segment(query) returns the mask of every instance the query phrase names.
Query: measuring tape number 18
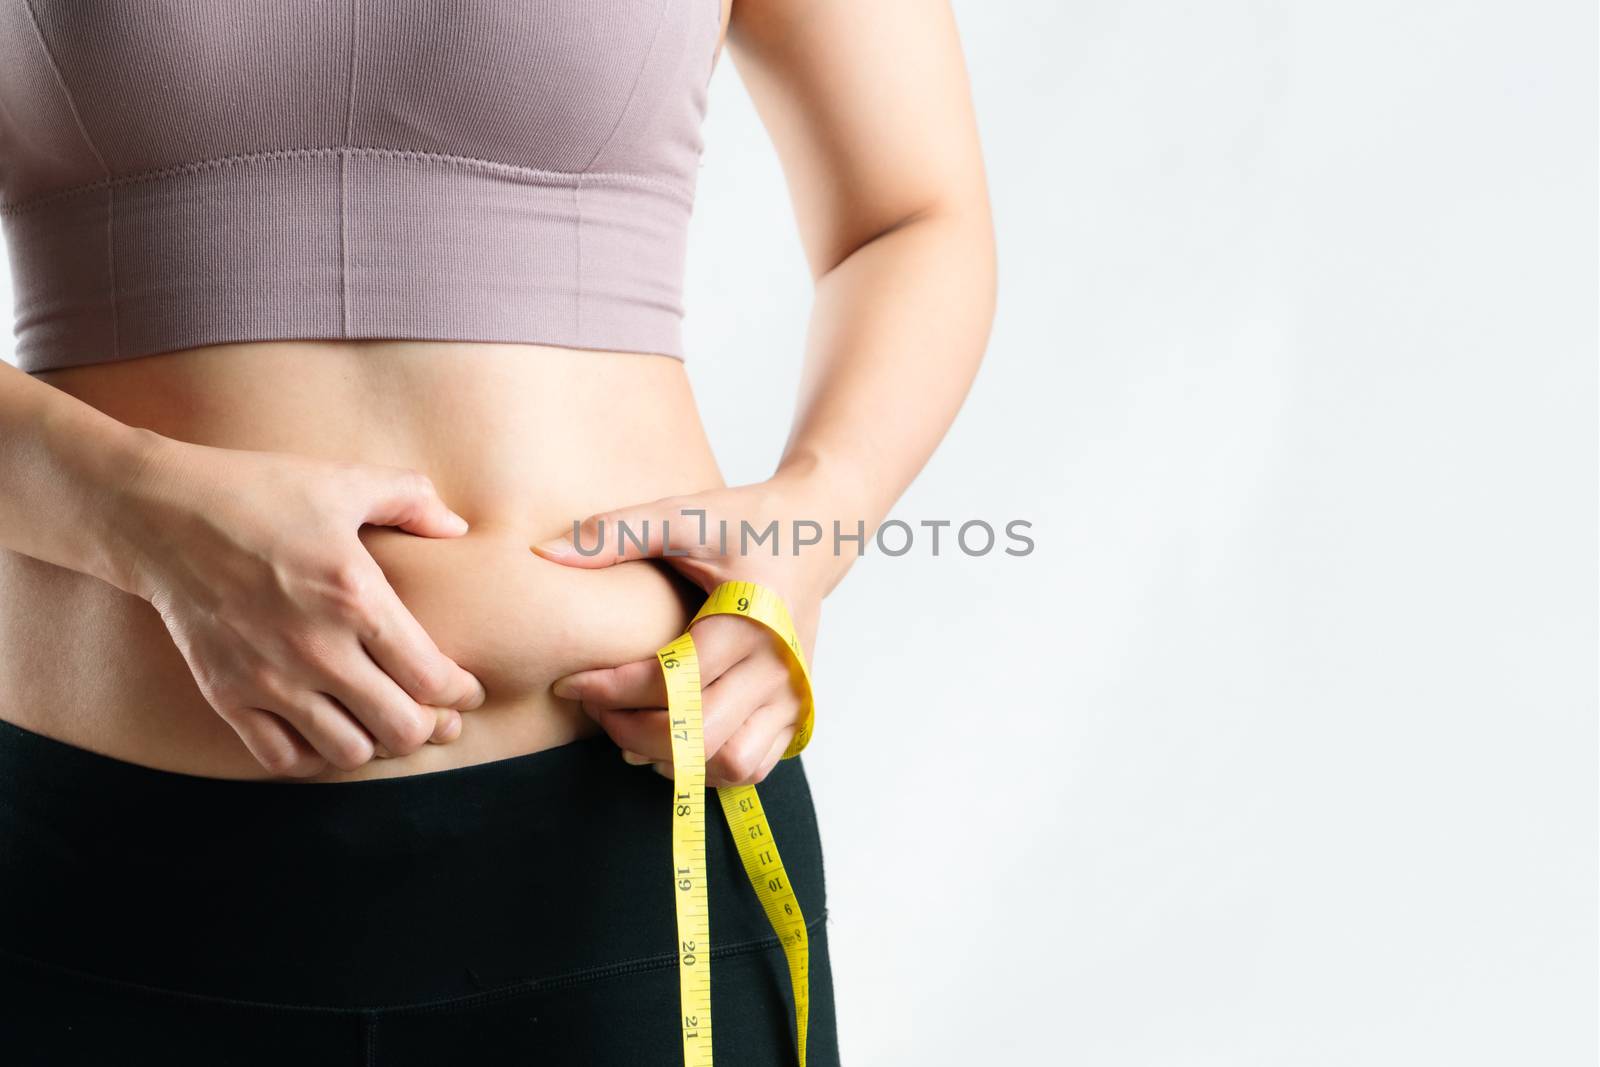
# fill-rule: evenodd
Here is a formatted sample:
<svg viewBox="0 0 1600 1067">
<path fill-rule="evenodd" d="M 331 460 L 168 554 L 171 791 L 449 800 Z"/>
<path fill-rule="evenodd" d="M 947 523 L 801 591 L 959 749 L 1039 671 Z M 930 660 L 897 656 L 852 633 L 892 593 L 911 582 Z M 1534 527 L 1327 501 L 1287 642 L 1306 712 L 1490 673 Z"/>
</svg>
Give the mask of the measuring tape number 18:
<svg viewBox="0 0 1600 1067">
<path fill-rule="evenodd" d="M 657 652 L 666 687 L 674 771 L 672 804 L 673 878 L 677 921 L 683 1058 L 685 1067 L 709 1067 L 713 1064 L 708 891 L 705 851 L 705 758 L 698 659 L 693 639 L 687 632 Z M 786 953 L 796 1011 L 797 1050 L 800 1067 L 805 1067 L 809 997 L 808 971 L 809 953 L 805 920 L 785 870 L 754 784 L 716 789 L 745 870 Z M 713 614 L 739 615 L 767 627 L 788 649 L 791 678 L 802 698 L 800 724 L 782 759 L 796 757 L 810 741 L 814 709 L 810 679 L 792 619 L 781 598 L 771 590 L 750 582 L 726 582 L 715 588 L 689 625 Z"/>
</svg>

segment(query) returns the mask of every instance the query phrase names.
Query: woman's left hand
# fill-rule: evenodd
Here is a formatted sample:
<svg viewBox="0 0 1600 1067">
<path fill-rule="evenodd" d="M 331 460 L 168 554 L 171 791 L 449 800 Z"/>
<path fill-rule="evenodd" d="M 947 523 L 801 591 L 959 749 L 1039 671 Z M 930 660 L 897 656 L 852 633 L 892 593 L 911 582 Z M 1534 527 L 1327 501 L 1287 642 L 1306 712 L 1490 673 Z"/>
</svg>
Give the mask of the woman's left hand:
<svg viewBox="0 0 1600 1067">
<path fill-rule="evenodd" d="M 790 496 L 771 481 L 753 485 L 680 496 L 593 515 L 579 524 L 575 534 L 533 546 L 540 557 L 572 567 L 599 568 L 634 559 L 661 558 L 708 593 L 725 580 L 752 581 L 776 591 L 790 610 L 809 666 L 832 556 L 821 543 L 795 552 L 796 518 Z M 800 725 L 801 697 L 791 680 L 788 653 L 775 635 L 757 622 L 719 614 L 698 620 L 690 629 L 697 650 L 703 696 L 703 733 L 708 786 L 720 787 L 762 782 L 779 762 Z M 552 687 L 556 696 L 578 701 L 623 751 L 623 758 L 634 764 L 651 763 L 665 778 L 673 775 L 664 681 L 658 660 L 654 656 L 617 666 L 580 671 L 558 680 Z M 753 541 L 776 522 L 777 540 Z M 742 523 L 754 532 L 741 552 Z"/>
</svg>

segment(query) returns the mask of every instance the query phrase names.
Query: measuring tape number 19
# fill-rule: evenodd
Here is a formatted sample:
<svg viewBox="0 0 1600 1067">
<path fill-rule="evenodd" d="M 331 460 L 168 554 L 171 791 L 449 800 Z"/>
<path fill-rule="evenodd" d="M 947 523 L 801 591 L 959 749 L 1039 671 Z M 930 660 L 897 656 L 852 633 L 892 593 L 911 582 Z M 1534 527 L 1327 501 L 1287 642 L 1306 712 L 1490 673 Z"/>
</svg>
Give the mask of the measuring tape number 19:
<svg viewBox="0 0 1600 1067">
<path fill-rule="evenodd" d="M 709 1067 L 713 1064 L 709 924 L 705 823 L 705 758 L 698 659 L 693 639 L 687 632 L 656 653 L 665 679 L 674 771 L 672 803 L 673 877 L 677 921 L 683 1058 L 685 1067 Z M 805 920 L 788 878 L 754 784 L 715 789 L 747 875 L 785 952 L 795 999 L 798 1064 L 805 1067 L 809 997 L 808 969 L 809 949 Z M 794 758 L 810 741 L 814 709 L 810 679 L 792 619 L 781 598 L 771 590 L 751 582 L 726 582 L 715 588 L 689 625 L 713 614 L 739 615 L 764 626 L 779 638 L 788 651 L 791 679 L 802 699 L 800 723 L 782 759 Z"/>
</svg>

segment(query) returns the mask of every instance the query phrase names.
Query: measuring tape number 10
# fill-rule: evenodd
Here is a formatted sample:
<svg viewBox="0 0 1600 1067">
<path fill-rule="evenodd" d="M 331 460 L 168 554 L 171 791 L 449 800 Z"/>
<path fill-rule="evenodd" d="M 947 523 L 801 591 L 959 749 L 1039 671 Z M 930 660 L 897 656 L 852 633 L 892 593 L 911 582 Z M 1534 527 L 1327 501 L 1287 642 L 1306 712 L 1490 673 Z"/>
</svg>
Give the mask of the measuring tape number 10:
<svg viewBox="0 0 1600 1067">
<path fill-rule="evenodd" d="M 705 848 L 705 758 L 698 659 L 693 639 L 687 632 L 656 653 L 665 679 L 674 768 L 672 805 L 673 879 L 677 921 L 683 1058 L 685 1067 L 709 1067 L 713 1064 L 708 890 Z M 805 920 L 784 868 L 754 784 L 715 789 L 749 879 L 786 954 L 796 1010 L 797 1046 L 800 1067 L 805 1067 L 809 997 L 809 950 Z M 715 588 L 689 625 L 713 614 L 739 615 L 767 627 L 788 649 L 791 678 L 802 698 L 800 724 L 782 759 L 796 757 L 810 741 L 814 708 L 810 679 L 792 619 L 781 598 L 771 590 L 750 582 L 726 582 Z"/>
</svg>

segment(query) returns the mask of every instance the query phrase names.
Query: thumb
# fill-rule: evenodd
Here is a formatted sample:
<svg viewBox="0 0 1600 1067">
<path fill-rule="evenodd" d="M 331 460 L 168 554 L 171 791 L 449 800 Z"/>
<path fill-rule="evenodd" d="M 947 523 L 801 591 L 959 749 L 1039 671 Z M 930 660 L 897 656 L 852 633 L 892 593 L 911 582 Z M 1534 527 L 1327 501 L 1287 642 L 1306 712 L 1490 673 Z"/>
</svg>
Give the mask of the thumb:
<svg viewBox="0 0 1600 1067">
<path fill-rule="evenodd" d="M 466 520 L 448 508 L 439 496 L 430 478 L 419 471 L 397 468 L 377 470 L 369 490 L 363 522 L 383 526 L 395 526 L 420 536 L 449 537 L 464 534 L 468 528 Z"/>
<path fill-rule="evenodd" d="M 689 556 L 694 548 L 704 543 L 705 511 L 674 499 L 667 499 L 622 509 L 595 514 L 575 524 L 563 535 L 531 546 L 533 552 L 545 559 L 568 566 L 594 569 L 639 559 Z"/>
</svg>

